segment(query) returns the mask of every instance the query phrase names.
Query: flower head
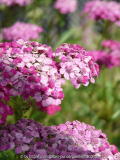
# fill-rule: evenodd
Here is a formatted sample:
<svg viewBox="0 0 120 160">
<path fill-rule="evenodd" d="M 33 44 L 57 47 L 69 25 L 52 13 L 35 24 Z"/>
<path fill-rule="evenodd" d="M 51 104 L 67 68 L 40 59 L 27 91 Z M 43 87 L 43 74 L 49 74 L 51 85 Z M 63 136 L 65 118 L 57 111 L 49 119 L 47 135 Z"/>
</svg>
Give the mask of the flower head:
<svg viewBox="0 0 120 160">
<path fill-rule="evenodd" d="M 83 85 L 87 86 L 89 83 L 88 79 L 90 79 L 90 80 L 93 84 L 95 81 L 93 77 L 97 77 L 99 73 L 99 66 L 95 63 L 93 58 L 84 48 L 79 46 L 79 45 L 74 44 L 70 44 L 64 43 L 66 44 L 63 44 L 59 47 L 57 48 L 55 53 L 54 53 L 56 57 L 58 56 L 61 61 L 63 61 L 58 64 L 58 69 L 61 75 L 63 75 L 65 79 L 70 80 L 73 86 L 75 86 L 75 88 L 79 88 L 80 84 L 83 83 Z"/>
<path fill-rule="evenodd" d="M 113 22 L 115 22 L 117 24 L 118 21 L 120 21 L 120 4 L 116 2 L 112 1 L 108 2 L 109 1 L 102 1 L 98 0 L 96 1 L 90 1 L 86 3 L 84 10 L 84 12 L 88 14 L 88 18 L 90 18 L 97 21 L 97 20 L 101 19 L 106 20 Z"/>
<path fill-rule="evenodd" d="M 29 42 L 20 39 L 16 41 L 3 43 L 0 44 L 0 69 L 1 67 L 0 74 L 1 76 L 0 81 L 0 85 L 2 89 L 1 91 L 0 89 L 1 95 L 1 96 L 4 100 L 4 95 L 8 93 L 12 96 L 22 95 L 22 96 L 24 100 L 28 100 L 30 96 L 36 99 L 37 102 L 41 102 L 43 106 L 55 105 L 57 106 L 62 103 L 61 102 L 64 96 L 62 92 L 61 84 L 63 84 L 63 80 L 60 73 L 58 73 L 57 67 L 56 67 L 52 50 L 50 46 L 40 44 L 36 42 Z M 6 89 L 7 86 L 9 86 L 9 90 Z"/>
<path fill-rule="evenodd" d="M 17 21 L 19 22 L 17 22 L 10 27 L 8 28 L 4 28 L 2 34 L 3 38 L 10 41 L 10 40 L 19 39 L 19 38 L 29 41 L 27 40 L 33 39 L 37 39 L 39 36 L 39 32 L 40 34 L 43 30 L 42 28 L 34 24 L 32 24 L 21 22 Z M 28 48 L 27 50 L 29 51 L 30 49 Z"/>
</svg>

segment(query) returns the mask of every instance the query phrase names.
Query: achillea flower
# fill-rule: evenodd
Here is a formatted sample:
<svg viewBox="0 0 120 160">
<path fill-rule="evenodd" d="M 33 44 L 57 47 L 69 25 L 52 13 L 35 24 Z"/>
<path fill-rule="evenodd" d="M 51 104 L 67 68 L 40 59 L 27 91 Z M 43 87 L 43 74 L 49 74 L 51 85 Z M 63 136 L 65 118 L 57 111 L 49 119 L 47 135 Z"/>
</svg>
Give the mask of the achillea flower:
<svg viewBox="0 0 120 160">
<path fill-rule="evenodd" d="M 107 139 L 105 134 L 100 131 L 102 130 L 96 130 L 94 126 L 91 126 L 82 122 L 82 123 L 78 121 L 69 122 L 69 121 L 64 124 L 60 124 L 59 126 L 49 126 L 45 127 L 40 123 L 36 122 L 33 120 L 21 119 L 15 124 L 10 124 L 0 130 L 0 151 L 9 150 L 15 148 L 15 152 L 16 154 L 20 154 L 24 152 L 24 154 L 29 156 L 39 155 L 44 156 L 44 159 L 51 159 L 50 155 L 55 155 L 57 160 L 61 159 L 61 156 L 63 159 L 63 156 L 69 160 L 73 159 L 86 160 L 89 158 L 91 160 L 95 159 L 96 160 L 101 160 L 105 159 L 112 160 L 119 160 L 120 152 L 118 152 L 117 147 L 114 145 L 110 145 Z M 79 158 L 77 157 L 81 155 L 83 157 Z"/>
<path fill-rule="evenodd" d="M 73 86 L 75 86 L 76 89 L 79 88 L 80 84 L 83 83 L 83 85 L 87 86 L 89 83 L 88 79 L 90 79 L 90 80 L 93 84 L 95 81 L 93 77 L 98 77 L 99 72 L 99 68 L 97 64 L 95 63 L 93 58 L 92 57 L 84 48 L 79 46 L 80 45 L 72 44 L 71 45 L 66 43 L 57 48 L 55 53 L 53 54 L 57 57 L 58 56 L 61 61 L 63 61 L 58 64 L 58 67 L 60 74 L 64 76 L 65 79 L 70 80 Z"/>
<path fill-rule="evenodd" d="M 8 28 L 4 28 L 2 34 L 3 38 L 9 41 L 12 40 L 21 38 L 22 39 L 27 41 L 31 39 L 37 39 L 39 36 L 39 32 L 40 34 L 43 30 L 42 28 L 34 24 L 32 24 L 21 22 L 17 21 L 19 22 L 17 22 L 10 27 Z"/>
<path fill-rule="evenodd" d="M 0 0 L 0 4 L 4 4 L 8 6 L 11 6 L 16 4 L 22 7 L 23 6 L 29 5 L 31 2 L 31 0 Z"/>
<path fill-rule="evenodd" d="M 0 102 L 0 125 L 4 125 L 6 122 L 7 115 L 13 115 L 13 108 L 11 106 L 4 104 L 1 100 Z"/>
<path fill-rule="evenodd" d="M 117 23 L 118 22 L 120 21 L 120 4 L 116 2 L 112 1 L 108 2 L 109 1 L 102 1 L 99 0 L 95 1 L 90 1 L 86 3 L 84 10 L 84 12 L 88 14 L 88 18 L 90 18 L 96 21 L 100 19 L 106 20 Z"/>
<path fill-rule="evenodd" d="M 74 12 L 76 10 L 77 6 L 77 0 L 57 0 L 54 5 L 54 8 L 59 10 L 60 13 L 65 14 L 72 12 Z"/>
<path fill-rule="evenodd" d="M 120 42 L 112 40 L 105 40 L 102 42 L 102 46 L 106 47 L 105 48 L 105 49 L 100 51 L 98 50 L 94 50 L 89 52 L 95 59 L 95 60 L 99 65 L 100 66 L 105 65 L 107 68 L 118 67 L 120 62 Z"/>
<path fill-rule="evenodd" d="M 36 42 L 27 42 L 23 40 L 19 40 L 17 41 L 2 43 L 0 45 L 0 69 L 1 67 L 0 73 L 1 77 L 0 81 L 0 85 L 4 88 L 4 87 L 9 86 L 9 95 L 13 96 L 22 95 L 22 96 L 24 100 L 28 100 L 30 96 L 36 99 L 37 102 L 41 102 L 43 106 L 55 105 L 57 106 L 62 103 L 61 102 L 64 96 L 62 92 L 63 90 L 60 85 L 64 83 L 64 81 L 61 77 L 60 73 L 58 73 L 57 67 L 56 67 L 54 59 L 52 50 L 50 46 L 40 44 Z M 3 97 L 4 99 L 4 94 Z"/>
</svg>

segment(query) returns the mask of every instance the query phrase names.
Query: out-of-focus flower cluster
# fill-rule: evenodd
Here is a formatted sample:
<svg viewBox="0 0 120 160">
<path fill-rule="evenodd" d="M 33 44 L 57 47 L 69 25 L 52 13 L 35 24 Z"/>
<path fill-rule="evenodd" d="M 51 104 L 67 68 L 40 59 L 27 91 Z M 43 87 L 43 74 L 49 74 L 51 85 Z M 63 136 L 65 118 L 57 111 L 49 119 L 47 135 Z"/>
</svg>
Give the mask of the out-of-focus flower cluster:
<svg viewBox="0 0 120 160">
<path fill-rule="evenodd" d="M 102 44 L 102 46 L 106 47 L 106 48 L 114 51 L 115 50 L 120 50 L 120 42 L 113 40 L 104 40 Z"/>
<path fill-rule="evenodd" d="M 86 3 L 84 10 L 85 13 L 88 13 L 88 18 L 90 18 L 97 21 L 97 20 L 101 19 L 106 20 L 110 20 L 108 21 L 115 22 L 117 24 L 120 20 L 120 4 L 116 2 L 110 1 L 111 2 L 106 1 L 102 1 L 98 0 L 96 1 L 90 1 Z"/>
<path fill-rule="evenodd" d="M 81 83 L 83 83 L 83 85 L 87 86 L 89 83 L 88 78 L 93 84 L 95 81 L 93 77 L 97 77 L 99 73 L 99 66 L 95 63 L 93 58 L 92 57 L 84 48 L 79 46 L 80 45 L 72 44 L 71 45 L 66 43 L 56 49 L 55 56 L 58 56 L 59 58 L 62 62 L 59 63 L 58 66 L 60 74 L 63 75 L 66 80 L 70 80 L 72 84 L 76 89 L 79 88 Z"/>
<path fill-rule="evenodd" d="M 94 50 L 89 52 L 91 55 L 92 56 L 96 59 L 95 60 L 99 65 L 100 66 L 105 65 L 107 68 L 118 67 L 120 62 L 120 42 L 112 40 L 105 40 L 104 42 L 103 40 L 102 46 L 105 47 L 105 50 Z"/>
<path fill-rule="evenodd" d="M 99 68 L 97 64 L 93 61 L 92 56 L 91 57 L 87 51 L 83 48 L 78 45 L 74 45 L 64 44 L 57 48 L 56 52 L 53 54 L 51 47 L 46 45 L 39 44 L 38 42 L 34 42 L 26 41 L 19 39 L 19 40 L 11 42 L 0 43 L 0 98 L 7 101 L 9 98 L 9 96 L 15 96 L 22 95 L 23 100 L 29 101 L 29 95 L 36 100 L 37 104 L 41 110 L 47 111 L 48 114 L 53 115 L 56 111 L 60 111 L 60 107 L 61 101 L 64 97 L 63 90 L 60 84 L 65 84 L 65 80 L 63 78 L 64 76 L 67 80 L 71 78 L 71 83 L 78 89 L 81 83 L 87 86 L 89 82 L 88 83 L 88 79 L 94 83 L 94 76 L 98 76 L 99 72 Z M 56 63 L 55 59 L 58 55 L 62 62 Z M 49 107 L 50 108 L 44 109 L 42 107 Z"/>
<path fill-rule="evenodd" d="M 0 4 L 4 4 L 8 6 L 11 6 L 16 4 L 20 6 L 22 6 L 29 5 L 31 2 L 31 0 L 0 0 Z"/>
<path fill-rule="evenodd" d="M 72 12 L 74 12 L 76 10 L 77 6 L 77 0 L 57 0 L 54 5 L 54 8 L 59 10 L 60 13 L 65 14 Z"/>
<path fill-rule="evenodd" d="M 31 39 L 37 39 L 39 36 L 39 32 L 40 34 L 43 30 L 42 28 L 34 24 L 32 24 L 21 22 L 17 21 L 19 22 L 17 22 L 10 27 L 8 28 L 4 28 L 2 33 L 2 37 L 7 40 L 9 41 L 12 40 L 21 38 L 22 39 L 27 41 Z"/>
<path fill-rule="evenodd" d="M 64 156 L 69 156 L 68 160 L 70 160 L 74 158 L 76 160 L 87 160 L 89 156 L 90 160 L 96 159 L 97 160 L 109 159 L 107 160 L 119 160 L 120 156 L 120 154 L 117 149 L 118 148 L 114 145 L 110 145 L 108 141 L 107 140 L 106 135 L 99 130 L 95 130 L 95 127 L 89 125 L 82 122 L 76 121 L 71 122 L 67 121 L 65 124 L 61 124 L 58 126 L 48 126 L 44 127 L 42 124 L 37 122 L 33 120 L 21 119 L 15 124 L 7 124 L 9 125 L 3 127 L 0 131 L 0 151 L 10 150 L 14 148 L 16 154 L 20 154 L 24 152 L 24 154 L 30 157 L 31 156 L 37 155 L 46 156 L 46 158 L 42 158 L 47 160 L 51 159 L 50 155 L 58 156 L 57 160 L 62 159 L 59 157 Z M 80 155 L 79 156 L 81 155 L 81 158 L 75 157 L 76 156 Z M 36 160 L 38 159 L 34 157 Z"/>
</svg>

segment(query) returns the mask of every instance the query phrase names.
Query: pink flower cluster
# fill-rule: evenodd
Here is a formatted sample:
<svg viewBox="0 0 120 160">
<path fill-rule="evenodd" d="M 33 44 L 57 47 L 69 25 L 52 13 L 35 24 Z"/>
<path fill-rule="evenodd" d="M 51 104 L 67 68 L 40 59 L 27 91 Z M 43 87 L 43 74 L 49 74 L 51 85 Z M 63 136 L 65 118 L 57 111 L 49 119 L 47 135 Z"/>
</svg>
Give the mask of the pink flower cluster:
<svg viewBox="0 0 120 160">
<path fill-rule="evenodd" d="M 12 96 L 22 95 L 23 99 L 25 100 L 29 100 L 29 96 L 35 98 L 37 102 L 42 101 L 42 105 L 45 106 L 53 105 L 57 105 L 61 104 L 61 99 L 62 101 L 64 94 L 63 96 L 61 85 L 65 81 L 61 79 L 61 75 L 58 72 L 56 66 L 56 62 L 53 60 L 51 47 L 37 43 L 38 42 L 28 42 L 21 40 L 17 40 L 19 41 L 14 41 L 11 43 L 1 43 L 0 46 L 0 50 L 1 52 L 0 57 L 0 61 L 1 75 L 0 84 L 4 87 L 8 85 L 9 83 L 10 87 L 9 94 Z"/>
<path fill-rule="evenodd" d="M 95 1 L 90 1 L 86 3 L 84 10 L 85 13 L 88 13 L 88 18 L 90 18 L 97 21 L 97 20 L 101 19 L 106 20 L 110 20 L 108 21 L 115 22 L 120 21 L 120 4 L 116 2 L 112 1 L 108 2 L 109 1 L 102 1 L 99 0 Z"/>
<path fill-rule="evenodd" d="M 0 4 L 4 4 L 8 6 L 11 6 L 16 4 L 20 6 L 22 6 L 29 5 L 31 2 L 31 0 L 0 0 Z"/>
<path fill-rule="evenodd" d="M 44 127 L 42 124 L 37 122 L 33 120 L 21 119 L 15 124 L 7 124 L 9 125 L 3 127 L 0 131 L 0 151 L 4 151 L 13 149 L 14 147 L 16 154 L 20 154 L 24 152 L 24 154 L 30 157 L 30 156 L 35 155 L 39 155 L 44 156 L 43 160 L 44 159 L 48 160 L 51 159 L 50 155 L 56 155 L 56 160 L 59 160 L 64 157 L 69 160 L 88 160 L 88 158 L 91 160 L 95 159 L 96 160 L 105 160 L 103 159 L 112 160 L 119 160 L 120 158 L 120 152 L 118 152 L 117 147 L 114 145 L 110 145 L 107 139 L 105 134 L 100 131 L 102 130 L 96 130 L 94 126 L 91 126 L 82 122 L 76 121 L 71 122 L 67 121 L 65 124 L 61 124 L 58 126 L 48 126 Z M 78 155 L 80 156 L 81 154 L 81 159 Z"/>
<path fill-rule="evenodd" d="M 31 39 L 35 39 L 39 38 L 39 32 L 40 34 L 43 30 L 42 28 L 34 24 L 32 24 L 21 22 L 17 21 L 19 22 L 17 22 L 10 27 L 8 28 L 4 28 L 2 33 L 2 37 L 7 40 L 9 41 L 12 40 L 21 38 L 22 39 L 27 41 Z"/>
<path fill-rule="evenodd" d="M 58 66 L 60 74 L 63 75 L 66 80 L 70 80 L 73 86 L 77 89 L 79 88 L 81 83 L 83 83 L 84 86 L 87 86 L 89 83 L 88 78 L 93 84 L 95 81 L 93 77 L 97 77 L 100 71 L 99 70 L 99 66 L 95 63 L 93 58 L 92 57 L 84 48 L 79 46 L 80 45 L 73 44 L 69 44 L 65 43 L 56 49 L 55 56 L 58 56 L 59 58 L 62 62 L 59 63 Z"/>
<path fill-rule="evenodd" d="M 100 50 L 102 51 L 96 50 L 94 50 L 89 52 L 91 55 L 92 56 L 96 59 L 95 60 L 99 65 L 100 66 L 105 65 L 107 68 L 118 67 L 120 62 L 120 42 L 112 40 L 105 40 L 104 42 L 103 40 L 102 46 L 106 47 L 105 48 L 105 50 Z"/>
<path fill-rule="evenodd" d="M 65 14 L 69 13 L 70 12 L 74 12 L 76 10 L 77 6 L 77 0 L 57 0 L 54 5 L 54 8 L 59 10 L 60 13 Z"/>
</svg>

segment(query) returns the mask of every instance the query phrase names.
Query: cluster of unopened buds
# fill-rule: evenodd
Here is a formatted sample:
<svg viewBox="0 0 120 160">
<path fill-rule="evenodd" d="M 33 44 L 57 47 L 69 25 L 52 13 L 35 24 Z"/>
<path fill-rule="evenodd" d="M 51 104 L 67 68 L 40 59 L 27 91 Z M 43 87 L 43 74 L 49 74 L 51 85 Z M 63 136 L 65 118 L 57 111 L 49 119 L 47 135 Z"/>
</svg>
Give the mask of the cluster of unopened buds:
<svg viewBox="0 0 120 160">
<path fill-rule="evenodd" d="M 96 50 L 90 51 L 88 52 L 92 55 L 91 56 L 95 57 L 95 61 L 99 64 L 99 66 L 105 65 L 107 68 L 118 67 L 120 62 L 120 42 L 112 40 L 105 40 L 102 42 L 102 46 L 106 48 L 103 50 Z"/>
<path fill-rule="evenodd" d="M 97 21 L 97 20 L 101 19 L 103 20 L 107 20 L 113 22 L 114 22 L 119 25 L 120 21 L 120 4 L 116 2 L 112 1 L 108 2 L 109 1 L 104 1 L 98 0 L 96 1 L 90 1 L 86 3 L 84 10 L 84 12 L 88 14 L 88 18 L 90 18 Z"/>
<path fill-rule="evenodd" d="M 9 100 L 9 96 L 13 96 L 13 97 L 21 95 L 23 100 L 29 101 L 29 96 L 35 99 L 37 103 L 40 107 L 46 107 L 50 106 L 54 108 L 54 112 L 49 114 L 53 114 L 56 110 L 60 110 L 60 107 L 55 107 L 61 104 L 61 100 L 63 100 L 64 95 L 62 90 L 61 84 L 65 84 L 64 78 L 71 81 L 72 85 L 74 85 L 77 90 L 81 83 L 86 86 L 89 84 L 89 78 L 92 83 L 96 82 L 93 77 L 97 77 L 99 73 L 99 68 L 90 54 L 82 47 L 78 45 L 74 44 L 68 45 L 70 44 L 64 44 L 57 48 L 55 52 L 53 52 L 50 46 L 40 44 L 36 42 L 25 41 L 21 39 L 11 42 L 0 43 L 0 98 L 4 100 L 7 94 Z M 61 62 L 56 63 L 55 58 L 58 57 Z M 7 99 L 6 102 L 7 104 Z"/>
<path fill-rule="evenodd" d="M 59 10 L 60 13 L 65 14 L 70 13 L 75 11 L 77 7 L 77 0 L 56 0 L 55 5 L 54 3 L 54 8 Z"/>
<path fill-rule="evenodd" d="M 17 4 L 17 5 L 21 6 L 25 6 L 30 4 L 31 2 L 31 0 L 0 0 L 0 4 L 4 4 L 8 6 L 12 6 Z"/>
<path fill-rule="evenodd" d="M 91 126 L 82 122 L 76 121 L 70 122 L 68 121 L 64 124 L 59 124 L 59 126 L 48 126 L 44 127 L 42 124 L 37 122 L 33 120 L 28 120 L 23 118 L 20 120 L 15 124 L 9 124 L 6 126 L 2 127 L 2 130 L 0 130 L 0 151 L 3 151 L 15 149 L 15 154 L 21 154 L 24 158 L 23 154 L 30 158 L 31 159 L 36 159 L 34 160 L 42 159 L 43 156 L 44 158 L 43 159 L 47 160 L 51 159 L 51 155 L 57 156 L 56 160 L 59 160 L 64 157 L 65 158 L 69 160 L 73 159 L 78 160 L 94 160 L 92 159 L 99 160 L 119 160 L 120 158 L 120 152 L 118 152 L 117 147 L 114 145 L 110 145 L 107 139 L 105 134 L 100 131 L 102 130 L 96 130 L 94 126 Z M 34 156 L 34 155 L 38 155 L 39 158 L 35 158 Z M 76 157 L 78 156 L 81 157 L 81 158 Z M 41 159 L 39 156 L 41 155 Z M 68 158 L 68 156 L 70 157 L 72 158 Z"/>
<path fill-rule="evenodd" d="M 43 30 L 42 27 L 38 26 L 34 24 L 32 24 L 21 22 L 17 21 L 19 22 L 17 22 L 10 27 L 8 28 L 3 28 L 2 35 L 3 39 L 8 40 L 8 41 L 18 39 L 18 38 L 28 41 L 32 39 L 38 39 L 39 37 L 39 32 L 40 34 Z"/>
</svg>

